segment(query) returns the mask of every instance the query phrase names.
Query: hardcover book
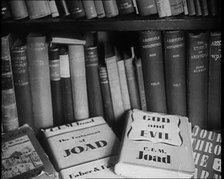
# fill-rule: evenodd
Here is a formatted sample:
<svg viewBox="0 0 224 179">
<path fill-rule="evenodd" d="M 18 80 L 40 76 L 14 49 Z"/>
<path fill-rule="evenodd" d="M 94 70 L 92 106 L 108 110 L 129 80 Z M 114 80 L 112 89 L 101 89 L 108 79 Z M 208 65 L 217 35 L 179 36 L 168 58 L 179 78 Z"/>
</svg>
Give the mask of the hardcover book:
<svg viewBox="0 0 224 179">
<path fill-rule="evenodd" d="M 78 33 L 72 33 L 74 34 L 68 33 L 64 33 L 62 34 L 52 34 L 51 37 L 51 43 L 64 44 L 70 44 L 85 45 L 86 43 L 85 37 Z"/>
<path fill-rule="evenodd" d="M 97 16 L 98 18 L 102 18 L 106 16 L 105 14 L 105 10 L 104 9 L 102 0 L 94 0 L 95 8 L 96 8 Z"/>
<path fill-rule="evenodd" d="M 25 0 L 12 0 L 8 1 L 9 4 L 11 9 L 11 13 L 14 20 L 17 20 L 22 19 L 28 17 L 28 13 L 26 5 Z"/>
<path fill-rule="evenodd" d="M 155 14 L 157 14 L 157 8 L 155 0 L 136 0 L 138 10 L 141 16 L 145 16 Z"/>
<path fill-rule="evenodd" d="M 193 176 L 195 169 L 193 158 L 193 152 L 191 142 L 191 134 L 188 125 L 188 118 L 186 117 L 174 115 L 170 115 L 159 113 L 145 112 L 135 109 L 128 111 L 127 115 L 126 122 L 121 144 L 121 149 L 118 162 L 115 166 L 115 173 L 122 176 L 136 178 L 189 178 Z"/>
<path fill-rule="evenodd" d="M 83 7 L 85 11 L 86 17 L 86 19 L 92 19 L 97 17 L 97 14 L 94 2 L 94 0 L 87 0 L 89 1 L 85 0 L 82 0 Z"/>
<path fill-rule="evenodd" d="M 76 18 L 80 18 L 85 16 L 86 15 L 85 12 L 82 2 L 82 0 L 66 0 L 67 6 L 72 17 Z"/>
<path fill-rule="evenodd" d="M 58 9 L 56 4 L 55 0 L 49 0 L 49 6 L 51 13 L 51 15 L 54 19 L 54 17 L 58 17 L 59 15 Z"/>
<path fill-rule="evenodd" d="M 117 1 L 117 5 L 119 10 L 119 14 L 130 14 L 135 12 L 135 11 L 132 0 L 117 0 L 116 3 Z"/>
<path fill-rule="evenodd" d="M 70 14 L 65 0 L 56 0 L 55 2 L 59 13 L 60 17 L 67 16 Z"/>
<path fill-rule="evenodd" d="M 33 130 L 27 125 L 23 125 L 17 129 L 9 132 L 1 136 L 2 142 L 1 164 L 2 172 L 1 177 L 4 179 L 31 179 L 29 178 L 36 179 L 59 179 L 58 174 L 54 168 L 47 155 L 39 143 L 36 138 Z"/>
<path fill-rule="evenodd" d="M 117 5 L 116 0 L 103 0 L 103 2 L 102 0 L 106 16 L 108 18 L 114 17 L 118 15 L 119 13 L 119 11 Z"/>
</svg>

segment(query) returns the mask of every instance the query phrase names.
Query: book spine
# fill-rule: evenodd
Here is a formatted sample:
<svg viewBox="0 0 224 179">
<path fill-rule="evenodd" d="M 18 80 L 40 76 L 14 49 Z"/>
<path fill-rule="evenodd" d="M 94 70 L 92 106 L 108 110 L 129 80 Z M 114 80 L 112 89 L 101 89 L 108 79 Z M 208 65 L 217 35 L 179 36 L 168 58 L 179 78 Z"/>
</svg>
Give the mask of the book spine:
<svg viewBox="0 0 224 179">
<path fill-rule="evenodd" d="M 136 1 L 138 0 L 132 0 L 132 1 L 135 11 L 136 14 L 139 14 L 138 6 Z"/>
<path fill-rule="evenodd" d="M 121 91 L 123 103 L 124 109 L 125 111 L 130 110 L 131 106 L 130 104 L 130 100 L 128 88 L 126 73 L 125 71 L 124 60 L 120 60 L 117 62 L 118 68 L 119 77 L 120 81 Z"/>
<path fill-rule="evenodd" d="M 53 120 L 54 126 L 58 126 L 63 124 L 63 112 L 61 90 L 61 82 L 60 67 L 59 48 L 54 47 L 50 47 L 49 50 L 49 59 L 50 77 L 51 88 L 52 100 L 53 116 Z"/>
<path fill-rule="evenodd" d="M 97 48 L 96 46 L 93 46 L 89 47 L 85 47 L 85 53 L 86 69 L 87 87 L 88 95 L 89 113 L 90 117 L 103 116 L 104 114 L 103 108 L 102 97 L 101 93 L 99 76 L 98 69 L 98 59 Z"/>
<path fill-rule="evenodd" d="M 1 2 L 1 19 L 4 20 L 12 17 L 12 16 L 8 2 L 9 1 L 3 0 Z"/>
<path fill-rule="evenodd" d="M 85 64 L 84 47 L 83 45 L 68 45 L 69 61 L 71 77 L 72 93 L 73 97 L 74 117 L 75 120 L 81 120 L 89 117 L 88 100 L 87 91 L 86 72 Z"/>
<path fill-rule="evenodd" d="M 189 13 L 187 4 L 187 0 L 182 0 L 184 12 L 184 15 L 188 15 Z"/>
<path fill-rule="evenodd" d="M 204 33 L 189 33 L 188 36 L 188 50 L 187 54 L 188 58 L 188 68 L 187 66 L 188 72 L 188 87 L 187 91 L 188 95 L 188 115 L 193 125 L 197 125 L 201 127 L 202 128 L 207 128 L 207 119 L 208 85 L 208 33 L 206 32 Z"/>
<path fill-rule="evenodd" d="M 146 95 L 147 108 L 149 111 L 158 112 L 162 112 L 166 113 L 167 110 L 166 103 L 165 86 L 163 60 L 163 55 L 161 39 L 161 32 L 159 31 L 142 31 L 139 35 L 140 41 L 140 45 L 142 64 L 144 83 Z"/>
<path fill-rule="evenodd" d="M 137 85 L 139 93 L 140 102 L 141 108 L 141 110 L 146 111 L 147 111 L 146 97 L 145 94 L 144 82 L 142 70 L 142 66 L 141 59 L 139 59 L 135 58 L 136 75 L 137 81 Z"/>
<path fill-rule="evenodd" d="M 62 102 L 63 118 L 63 122 L 65 123 L 69 123 L 74 122 L 73 102 L 72 93 L 71 80 L 69 64 L 69 58 L 67 49 L 66 49 L 63 47 L 61 47 L 59 51 L 60 66 L 61 84 L 61 90 Z"/>
<path fill-rule="evenodd" d="M 133 5 L 132 0 L 117 0 L 116 3 L 117 1 L 118 11 L 119 9 L 119 14 L 130 14 L 135 12 L 134 6 Z"/>
<path fill-rule="evenodd" d="M 206 2 L 208 3 L 208 7 L 209 13 L 210 15 L 215 16 L 218 14 L 218 1 L 217 0 L 214 0 Z"/>
<path fill-rule="evenodd" d="M 26 3 L 29 16 L 30 19 L 36 19 L 44 17 L 50 15 L 51 13 L 49 5 L 49 2 L 47 1 L 40 1 L 26 0 Z"/>
<path fill-rule="evenodd" d="M 105 119 L 109 125 L 110 126 L 112 127 L 114 124 L 114 114 L 112 102 L 110 90 L 108 78 L 108 76 L 106 68 L 107 67 L 101 66 L 99 68 L 99 74 L 100 82 L 102 93 L 103 102 L 104 108 L 104 115 Z"/>
<path fill-rule="evenodd" d="M 13 77 L 15 92 L 17 108 L 18 115 L 19 121 L 19 125 L 22 126 L 23 124 L 27 124 L 31 127 L 34 128 L 33 114 L 32 109 L 32 103 L 31 94 L 30 81 L 28 71 L 28 65 L 26 51 L 26 46 L 20 45 L 22 46 L 17 46 L 11 49 L 11 57 L 12 63 Z"/>
<path fill-rule="evenodd" d="M 202 11 L 201 7 L 200 0 L 194 0 L 195 7 L 196 11 L 196 14 L 197 16 L 201 16 L 202 15 Z"/>
<path fill-rule="evenodd" d="M 193 16 L 196 15 L 196 11 L 195 7 L 194 0 L 186 0 L 189 13 L 189 16 Z"/>
<path fill-rule="evenodd" d="M 67 6 L 71 15 L 72 15 L 72 17 L 76 18 L 80 18 L 85 16 L 86 15 L 85 12 L 82 2 L 82 0 L 71 0 L 73 1 L 69 0 L 66 0 Z"/>
<path fill-rule="evenodd" d="M 1 63 L 2 61 L 1 83 L 2 103 L 1 101 L 2 119 L 3 131 L 6 132 L 13 130 L 19 127 L 18 117 L 17 110 L 13 81 L 12 69 L 11 64 L 11 59 L 9 45 L 9 41 L 10 35 L 6 35 L 1 37 Z"/>
<path fill-rule="evenodd" d="M 56 0 L 55 2 L 59 13 L 60 17 L 67 16 L 70 14 L 69 11 L 69 9 L 68 8 L 65 0 Z"/>
<path fill-rule="evenodd" d="M 46 42 L 46 37 L 39 34 L 30 33 L 27 37 L 27 56 L 29 67 L 29 71 L 31 91 L 32 100 L 33 104 L 32 106 L 34 118 L 34 124 L 36 129 L 51 127 L 53 126 L 53 122 L 52 101 L 51 97 L 50 76 L 49 68 L 48 49 L 48 45 Z"/>
<path fill-rule="evenodd" d="M 26 5 L 24 0 L 10 0 L 9 3 L 11 10 L 12 15 L 15 21 L 16 20 L 22 19 L 28 17 L 28 13 Z"/>
<path fill-rule="evenodd" d="M 108 18 L 117 16 L 119 13 L 119 11 L 117 5 L 116 0 L 103 0 L 103 2 L 102 0 L 106 16 Z"/>
<path fill-rule="evenodd" d="M 141 16 L 145 16 L 155 14 L 157 14 L 157 10 L 156 1 L 154 0 L 136 0 L 137 5 L 139 12 Z"/>
<path fill-rule="evenodd" d="M 127 76 L 128 89 L 130 96 L 130 98 L 131 108 L 135 108 L 140 109 L 140 102 L 139 95 L 138 91 L 136 78 L 135 73 L 135 69 L 133 64 L 133 60 L 135 59 L 131 58 L 128 58 L 130 59 L 125 59 L 124 61 L 126 74 Z"/>
<path fill-rule="evenodd" d="M 176 15 L 180 14 L 184 12 L 182 0 L 169 0 L 170 4 L 171 11 L 171 15 L 175 16 Z"/>
<path fill-rule="evenodd" d="M 59 15 L 58 8 L 57 8 L 55 0 L 49 0 L 49 7 L 51 12 L 51 16 L 54 17 L 58 17 Z"/>
<path fill-rule="evenodd" d="M 203 17 L 204 16 L 208 16 L 209 14 L 208 7 L 207 0 L 200 0 L 200 3 Z M 214 1 L 215 0 L 213 0 L 213 1 Z"/>
<path fill-rule="evenodd" d="M 94 0 L 90 0 L 86 1 L 87 0 L 82 0 L 83 6 L 86 14 L 86 18 L 88 19 L 92 19 L 97 17 L 97 14 L 94 2 Z"/>
<path fill-rule="evenodd" d="M 165 1 L 163 0 L 155 0 L 156 2 L 157 9 L 158 13 L 158 15 L 160 18 L 168 16 L 167 15 L 165 7 Z"/>
<path fill-rule="evenodd" d="M 186 110 L 186 94 L 185 63 L 185 43 L 184 32 L 182 31 L 164 31 L 164 35 L 165 61 L 166 86 L 167 102 L 167 111 L 169 114 L 173 114 L 185 116 L 187 115 Z"/>
<path fill-rule="evenodd" d="M 214 130 L 221 130 L 221 33 L 219 32 L 211 32 L 210 34 L 209 53 L 209 83 L 208 88 L 209 86 L 208 93 L 208 125 L 209 129 Z"/>
<path fill-rule="evenodd" d="M 102 18 L 106 16 L 105 13 L 102 0 L 94 0 L 95 8 L 96 8 L 97 16 L 98 18 Z"/>
<path fill-rule="evenodd" d="M 166 16 L 171 16 L 172 15 L 171 8 L 171 1 L 169 0 L 162 0 L 163 2 L 162 1 L 164 8 L 164 10 L 166 14 Z"/>
</svg>

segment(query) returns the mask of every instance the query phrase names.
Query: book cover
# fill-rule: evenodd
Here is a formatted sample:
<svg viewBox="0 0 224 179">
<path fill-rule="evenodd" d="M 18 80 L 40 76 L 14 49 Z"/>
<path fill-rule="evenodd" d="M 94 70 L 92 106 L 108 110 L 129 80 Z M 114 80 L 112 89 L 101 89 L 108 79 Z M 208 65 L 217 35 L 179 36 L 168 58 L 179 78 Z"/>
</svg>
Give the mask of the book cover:
<svg viewBox="0 0 224 179">
<path fill-rule="evenodd" d="M 95 117 L 89 118 L 84 120 L 75 122 L 60 126 L 47 129 L 43 131 L 48 148 L 49 152 L 49 156 L 53 163 L 57 171 L 62 171 L 71 167 L 73 167 L 107 157 L 109 157 L 118 153 L 119 140 L 111 129 L 106 122 L 103 117 Z"/>
<path fill-rule="evenodd" d="M 49 0 L 49 6 L 51 13 L 51 15 L 54 19 L 54 17 L 58 17 L 59 15 L 58 9 L 56 4 L 55 0 Z"/>
<path fill-rule="evenodd" d="M 187 111 L 186 88 L 186 77 L 185 72 L 186 68 L 185 49 L 186 48 L 185 43 L 185 35 L 183 31 L 164 31 L 164 56 L 166 80 L 166 85 L 167 107 L 167 112 L 170 114 L 174 114 L 186 116 L 187 115 Z"/>
<path fill-rule="evenodd" d="M 94 2 L 94 0 L 90 0 L 86 1 L 87 0 L 82 0 L 83 5 L 86 16 L 86 19 L 92 19 L 97 17 L 97 14 Z"/>
<path fill-rule="evenodd" d="M 6 132 L 13 130 L 19 127 L 18 117 L 17 110 L 15 94 L 14 86 L 13 81 L 13 77 L 11 61 L 10 48 L 10 40 L 11 34 L 7 34 L 9 35 L 2 36 L 1 39 L 1 62 L 2 66 L 1 67 L 1 98 L 1 110 L 2 114 L 1 115 L 1 119 L 3 127 L 3 131 Z"/>
<path fill-rule="evenodd" d="M 63 123 L 63 110 L 62 101 L 61 82 L 60 65 L 59 48 L 54 46 L 50 46 L 48 50 L 49 58 L 50 79 L 51 87 L 52 103 L 53 117 L 53 122 L 54 126 L 62 125 Z"/>
<path fill-rule="evenodd" d="M 106 16 L 105 13 L 102 0 L 94 0 L 95 8 L 96 8 L 97 16 L 98 18 L 102 18 Z"/>
<path fill-rule="evenodd" d="M 201 16 L 202 14 L 202 9 L 200 0 L 194 0 L 194 2 L 196 13 L 197 16 Z"/>
<path fill-rule="evenodd" d="M 187 55 L 187 59 L 188 63 L 187 68 L 187 83 L 188 105 L 188 116 L 193 125 L 198 125 L 202 128 L 207 128 L 208 118 L 207 119 L 208 105 L 208 50 L 209 52 L 208 43 L 208 32 L 201 32 L 197 33 L 188 33 L 187 50 L 188 48 Z"/>
<path fill-rule="evenodd" d="M 81 33 L 59 33 L 55 34 L 51 34 L 51 43 L 60 44 L 70 44 L 85 45 L 86 43 L 85 36 L 80 34 Z"/>
<path fill-rule="evenodd" d="M 193 178 L 197 179 L 198 178 L 221 178 L 221 149 L 221 133 L 216 132 L 203 129 L 202 130 L 199 126 L 195 125 L 192 130 L 192 139 L 193 155 L 195 166 L 195 173 Z"/>
<path fill-rule="evenodd" d="M 209 65 L 208 94 L 208 126 L 210 130 L 221 130 L 221 32 L 210 32 L 209 53 Z"/>
<path fill-rule="evenodd" d="M 135 12 L 134 6 L 133 5 L 132 0 L 117 0 L 116 3 L 117 1 L 118 11 L 119 9 L 119 14 L 130 14 Z"/>
<path fill-rule="evenodd" d="M 53 125 L 52 98 L 51 97 L 50 74 L 49 67 L 48 46 L 48 43 L 46 43 L 46 37 L 41 34 L 34 33 L 30 33 L 27 37 L 26 39 L 27 47 L 27 57 L 29 68 L 29 73 L 31 90 L 32 104 L 32 108 L 33 112 L 35 129 L 38 130 L 42 128 L 52 127 Z"/>
<path fill-rule="evenodd" d="M 73 104 L 74 120 L 81 120 L 89 117 L 88 99 L 87 88 L 86 74 L 85 59 L 84 46 L 82 45 L 68 45 L 69 65 L 70 69 L 71 81 Z"/>
<path fill-rule="evenodd" d="M 166 100 L 165 88 L 164 69 L 163 52 L 162 47 L 161 32 L 159 31 L 141 31 L 139 33 L 140 47 L 140 51 L 142 63 L 142 67 L 143 73 L 144 83 L 146 98 L 147 108 L 149 111 L 158 112 L 163 112 L 165 113 L 167 111 Z"/>
<path fill-rule="evenodd" d="M 183 7 L 184 11 L 184 15 L 188 15 L 189 13 L 188 7 L 187 4 L 187 0 L 182 0 Z"/>
<path fill-rule="evenodd" d="M 62 102 L 63 118 L 63 122 L 65 123 L 69 123 L 74 121 L 73 102 L 72 94 L 71 79 L 69 63 L 68 49 L 66 47 L 68 46 L 61 46 L 59 50 L 60 67 L 61 83 L 61 90 Z"/>
<path fill-rule="evenodd" d="M 208 16 L 209 15 L 208 6 L 207 0 L 200 0 L 200 3 L 203 17 L 204 16 Z"/>
<path fill-rule="evenodd" d="M 170 6 L 169 4 L 169 0 L 155 0 L 158 13 L 158 16 L 161 18 L 168 16 L 166 15 L 170 16 L 171 14 Z M 164 4 L 166 3 L 167 5 Z"/>
<path fill-rule="evenodd" d="M 32 107 L 31 91 L 29 74 L 28 69 L 27 52 L 27 48 L 25 44 L 19 39 L 17 39 L 14 43 L 11 48 L 11 58 L 13 77 L 14 85 L 16 101 L 18 115 L 19 125 L 27 124 L 31 127 L 34 128 L 34 123 Z"/>
<path fill-rule="evenodd" d="M 141 16 L 145 16 L 155 14 L 157 14 L 157 10 L 156 1 L 154 0 L 136 0 L 137 6 L 139 13 Z"/>
<path fill-rule="evenodd" d="M 59 16 L 62 17 L 70 15 L 70 13 L 66 3 L 66 0 L 57 0 L 55 1 L 59 14 Z"/>
<path fill-rule="evenodd" d="M 101 92 L 99 75 L 98 70 L 98 57 L 97 46 L 92 46 L 88 47 L 85 47 L 85 55 L 86 73 L 87 89 L 88 95 L 88 99 L 89 113 L 90 117 L 102 116 L 104 115 L 103 106 L 102 96 Z"/>
<path fill-rule="evenodd" d="M 82 0 L 66 0 L 66 3 L 70 13 L 73 18 L 78 18 L 85 17 L 86 14 L 85 13 L 84 6 L 83 8 Z"/>
<path fill-rule="evenodd" d="M 102 0 L 106 16 L 108 18 L 114 17 L 118 15 L 119 13 L 119 11 L 117 5 L 116 0 L 103 0 L 103 2 Z"/>
<path fill-rule="evenodd" d="M 186 117 L 175 115 L 169 115 L 160 113 L 144 112 L 136 109 L 132 109 L 127 114 L 125 128 L 121 142 L 121 149 L 118 162 L 115 166 L 115 173 L 122 176 L 136 178 L 190 178 L 195 173 L 195 168 L 193 158 L 193 152 L 191 142 L 191 135 L 188 126 L 188 118 Z"/>
<path fill-rule="evenodd" d="M 171 13 L 172 16 L 178 15 L 184 12 L 182 0 L 169 0 L 170 3 Z"/>
<path fill-rule="evenodd" d="M 27 179 L 31 178 L 36 179 L 59 179 L 59 176 L 48 157 L 36 138 L 33 130 L 27 125 L 23 125 L 17 129 L 9 132 L 1 136 L 2 142 L 2 157 L 1 155 L 2 172 L 1 177 L 4 179 L 11 179 L 20 178 Z"/>
<path fill-rule="evenodd" d="M 11 9 L 11 13 L 14 20 L 24 19 L 24 18 L 28 17 L 28 13 L 27 8 L 25 2 L 25 0 L 12 0 L 8 1 L 8 2 Z"/>
<path fill-rule="evenodd" d="M 193 16 L 196 15 L 196 11 L 195 7 L 194 0 L 186 0 L 189 13 L 189 16 Z"/>
</svg>

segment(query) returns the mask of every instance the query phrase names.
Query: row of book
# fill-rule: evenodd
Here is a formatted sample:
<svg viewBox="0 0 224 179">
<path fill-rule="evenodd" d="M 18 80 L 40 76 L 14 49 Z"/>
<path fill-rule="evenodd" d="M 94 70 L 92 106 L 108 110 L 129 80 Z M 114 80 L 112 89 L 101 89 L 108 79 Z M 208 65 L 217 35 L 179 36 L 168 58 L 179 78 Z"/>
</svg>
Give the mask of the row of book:
<svg viewBox="0 0 224 179">
<path fill-rule="evenodd" d="M 86 40 L 60 41 L 51 40 L 50 46 L 45 35 L 30 33 L 26 38 L 26 44 L 16 39 L 10 46 L 10 35 L 2 37 L 2 116 L 3 127 L 6 132 L 26 123 L 37 129 L 55 126 L 96 116 L 103 116 L 111 126 L 122 126 L 123 114 L 132 107 L 146 111 L 183 115 L 188 116 L 192 123 L 204 128 L 220 130 L 221 113 L 221 32 L 196 32 L 198 33 L 179 31 L 142 31 L 137 33 L 139 42 L 136 47 L 120 46 L 115 47 L 108 32 L 97 32 L 97 42 L 94 41 L 94 34 L 87 36 Z"/>
<path fill-rule="evenodd" d="M 219 4 L 218 0 L 152 0 L 72 0 L 47 0 L 43 1 L 35 0 L 12 0 L 8 1 L 4 1 L 2 5 L 2 14 L 3 18 L 7 18 L 11 15 L 14 20 L 18 20 L 26 18 L 35 19 L 42 18 L 47 16 L 58 17 L 70 16 L 76 19 L 81 18 L 91 19 L 96 18 L 108 18 L 126 14 L 140 14 L 141 16 L 156 15 L 161 18 L 164 17 L 175 16 L 181 14 L 192 16 L 207 16 L 209 15 L 214 16 L 218 14 Z M 8 8 L 9 12 L 6 12 Z"/>
</svg>

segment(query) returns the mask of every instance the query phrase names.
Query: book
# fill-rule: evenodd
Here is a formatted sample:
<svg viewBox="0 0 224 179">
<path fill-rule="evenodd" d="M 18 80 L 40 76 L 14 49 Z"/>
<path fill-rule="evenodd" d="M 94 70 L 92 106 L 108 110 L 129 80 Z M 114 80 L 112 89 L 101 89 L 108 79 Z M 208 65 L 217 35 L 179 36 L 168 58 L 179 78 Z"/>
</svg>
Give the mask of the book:
<svg viewBox="0 0 224 179">
<path fill-rule="evenodd" d="M 58 9 L 56 4 L 55 0 L 49 0 L 49 6 L 51 13 L 51 15 L 54 19 L 54 17 L 58 17 L 59 15 Z"/>
<path fill-rule="evenodd" d="M 72 92 L 73 102 L 74 120 L 81 120 L 89 117 L 88 98 L 87 89 L 86 74 L 85 59 L 84 46 L 82 45 L 68 45 L 69 64 L 70 68 L 71 82 Z"/>
<path fill-rule="evenodd" d="M 184 12 L 184 15 L 188 15 L 189 13 L 188 7 L 187 4 L 187 0 L 182 0 Z"/>
<path fill-rule="evenodd" d="M 211 16 L 216 16 L 218 13 L 218 4 L 219 6 L 218 0 L 215 0 L 211 1 L 206 2 L 208 3 L 208 7 L 209 13 Z"/>
<path fill-rule="evenodd" d="M 189 178 L 193 176 L 195 169 L 193 158 L 193 151 L 191 143 L 191 134 L 188 125 L 188 118 L 183 116 L 162 114 L 161 113 L 145 112 L 134 108 L 127 113 L 125 128 L 121 141 L 121 148 L 118 161 L 114 169 L 116 174 L 126 177 L 135 178 Z"/>
<path fill-rule="evenodd" d="M 178 15 L 184 12 L 183 5 L 183 4 L 182 0 L 169 0 L 170 4 L 171 14 L 173 16 Z"/>
<path fill-rule="evenodd" d="M 8 19 L 12 17 L 11 11 L 9 6 L 8 1 L 4 0 L 2 0 L 1 3 L 1 19 L 3 20 Z"/>
<path fill-rule="evenodd" d="M 97 14 L 94 2 L 94 0 L 90 0 L 86 1 L 87 0 L 82 0 L 84 10 L 86 15 L 86 19 L 92 19 L 97 17 Z"/>
<path fill-rule="evenodd" d="M 170 114 L 174 114 L 186 116 L 187 115 L 187 111 L 186 86 L 186 76 L 185 71 L 186 67 L 185 50 L 186 46 L 185 45 L 185 35 L 183 31 L 164 31 L 164 56 L 166 80 L 166 86 L 167 108 L 167 112 Z"/>
<path fill-rule="evenodd" d="M 97 16 L 98 18 L 102 18 L 106 16 L 105 13 L 102 0 L 94 0 L 95 8 L 96 8 Z"/>
<path fill-rule="evenodd" d="M 86 14 L 85 13 L 84 6 L 83 8 L 82 0 L 66 0 L 66 3 L 70 13 L 73 18 L 80 18 L 85 17 Z"/>
<path fill-rule="evenodd" d="M 155 14 L 159 13 L 157 11 L 156 1 L 154 0 L 136 0 L 137 6 L 139 13 L 141 16 L 145 16 Z"/>
<path fill-rule="evenodd" d="M 48 50 L 49 58 L 50 80 L 51 86 L 52 103 L 53 117 L 53 122 L 54 126 L 62 125 L 64 121 L 63 118 L 63 112 L 62 99 L 61 82 L 60 65 L 59 48 L 54 46 L 50 46 Z"/>
<path fill-rule="evenodd" d="M 200 0 L 200 3 L 203 17 L 204 16 L 208 16 L 209 15 L 208 4 L 206 0 Z"/>
<path fill-rule="evenodd" d="M 208 104 L 207 105 L 208 99 L 208 33 L 206 32 L 199 32 L 197 33 L 188 33 L 187 50 L 188 48 L 187 55 L 187 59 L 188 63 L 187 70 L 187 80 L 188 106 L 188 116 L 193 125 L 197 125 L 202 128 L 206 129 L 207 127 L 208 120 L 207 116 Z"/>
<path fill-rule="evenodd" d="M 221 130 L 221 32 L 210 32 L 209 51 L 209 60 L 208 65 L 209 69 L 208 90 L 208 126 L 210 130 Z"/>
<path fill-rule="evenodd" d="M 193 16 L 196 15 L 196 11 L 195 7 L 194 0 L 186 0 L 189 13 L 189 16 Z"/>
<path fill-rule="evenodd" d="M 221 149 L 221 133 L 219 133 L 200 128 L 199 126 L 195 125 L 192 130 L 192 139 L 193 155 L 195 166 L 195 173 L 193 178 L 221 178 Z"/>
<path fill-rule="evenodd" d="M 167 16 L 171 16 L 171 12 L 169 2 L 169 0 L 155 0 L 158 14 L 159 17 L 162 18 Z"/>
<path fill-rule="evenodd" d="M 53 122 L 52 101 L 51 94 L 50 77 L 49 66 L 48 47 L 48 43 L 46 43 L 46 36 L 36 33 L 31 33 L 27 36 L 26 40 L 27 48 L 27 57 L 29 68 L 29 72 L 31 91 L 32 103 L 32 107 L 34 120 L 35 130 L 37 131 L 41 128 L 53 127 Z"/>
<path fill-rule="evenodd" d="M 30 81 L 29 77 L 27 55 L 26 56 L 27 50 L 27 48 L 25 44 L 19 39 L 20 38 L 16 39 L 11 48 L 11 62 L 12 66 L 13 78 L 15 93 L 17 109 L 19 124 L 20 127 L 24 124 L 28 124 L 30 127 L 34 128 L 34 123 L 32 107 L 31 89 L 30 85 Z"/>
<path fill-rule="evenodd" d="M 196 13 L 197 16 L 201 16 L 202 14 L 202 9 L 201 5 L 200 0 L 194 0 L 194 2 Z"/>
<path fill-rule="evenodd" d="M 103 0 L 103 2 L 102 0 L 106 16 L 108 18 L 114 17 L 118 15 L 119 13 L 119 11 L 117 5 L 116 0 Z"/>
<path fill-rule="evenodd" d="M 119 9 L 119 14 L 130 14 L 135 12 L 134 6 L 133 5 L 132 0 L 117 0 L 116 3 L 117 1 L 118 11 Z"/>
<path fill-rule="evenodd" d="M 61 46 L 59 50 L 60 67 L 61 85 L 62 106 L 63 114 L 63 123 L 69 123 L 74 121 L 73 103 L 72 90 L 71 83 L 71 79 L 69 63 L 69 59 L 67 46 Z"/>
<path fill-rule="evenodd" d="M 1 98 L 2 96 L 1 103 L 1 107 L 2 115 L 1 113 L 2 119 L 1 117 L 3 127 L 3 131 L 6 132 L 13 130 L 19 127 L 18 117 L 17 110 L 15 94 L 14 86 L 13 81 L 13 77 L 11 61 L 10 48 L 11 34 L 6 34 L 8 35 L 3 35 L 1 38 L 1 60 L 2 64 L 1 69 L 2 69 L 1 74 Z"/>
<path fill-rule="evenodd" d="M 59 179 L 59 176 L 45 152 L 36 138 L 34 132 L 31 127 L 30 128 L 27 124 L 20 127 L 1 136 L 2 142 L 2 155 L 1 160 L 2 168 L 2 172 L 1 176 L 5 179 L 14 178 L 19 178 L 48 179 Z"/>
<path fill-rule="evenodd" d="M 162 112 L 166 113 L 167 109 L 166 102 L 165 85 L 164 72 L 164 68 L 163 53 L 162 49 L 161 32 L 159 31 L 152 31 L 148 30 L 150 31 L 143 31 L 139 32 L 140 48 L 140 50 L 143 74 L 145 91 L 147 107 L 147 110 L 154 112 Z"/>
<path fill-rule="evenodd" d="M 60 34 L 51 34 L 51 43 L 60 44 L 70 44 L 85 45 L 86 43 L 85 36 L 84 36 L 79 33 L 64 33 Z"/>
<path fill-rule="evenodd" d="M 14 20 L 24 19 L 24 18 L 28 17 L 28 13 L 27 8 L 25 2 L 25 0 L 12 0 L 8 1 L 8 2 L 11 9 L 11 13 Z"/>
<path fill-rule="evenodd" d="M 49 156 L 55 167 L 57 171 L 61 173 L 62 171 L 72 167 L 72 168 L 83 164 L 101 159 L 115 155 L 118 153 L 119 140 L 103 118 L 99 116 L 82 120 L 64 125 L 43 130 L 44 137 L 46 142 L 47 150 L 49 152 Z M 69 175 L 70 171 L 67 175 Z"/>
<path fill-rule="evenodd" d="M 139 14 L 139 12 L 136 0 L 132 0 L 135 11 L 136 14 Z"/>
<path fill-rule="evenodd" d="M 59 16 L 62 17 L 70 15 L 70 13 L 66 3 L 66 0 L 57 0 L 55 1 L 59 14 Z"/>
<path fill-rule="evenodd" d="M 97 46 L 92 46 L 88 47 L 85 47 L 85 55 L 86 73 L 87 88 L 88 96 L 88 101 L 89 113 L 90 117 L 102 116 L 104 115 L 103 106 L 102 96 L 101 92 L 99 75 L 98 70 L 98 57 Z"/>
<path fill-rule="evenodd" d="M 99 74 L 101 89 L 103 101 L 104 111 L 104 118 L 110 127 L 113 127 L 114 125 L 115 120 L 114 119 L 114 114 L 112 102 L 110 88 L 109 83 L 108 76 L 107 72 L 106 67 L 102 66 L 99 66 Z"/>
<path fill-rule="evenodd" d="M 49 6 L 49 2 L 47 1 L 30 0 L 29 0 L 27 0 L 26 3 L 29 16 L 30 19 L 36 19 L 40 18 L 45 17 L 51 14 L 50 8 Z"/>
</svg>

